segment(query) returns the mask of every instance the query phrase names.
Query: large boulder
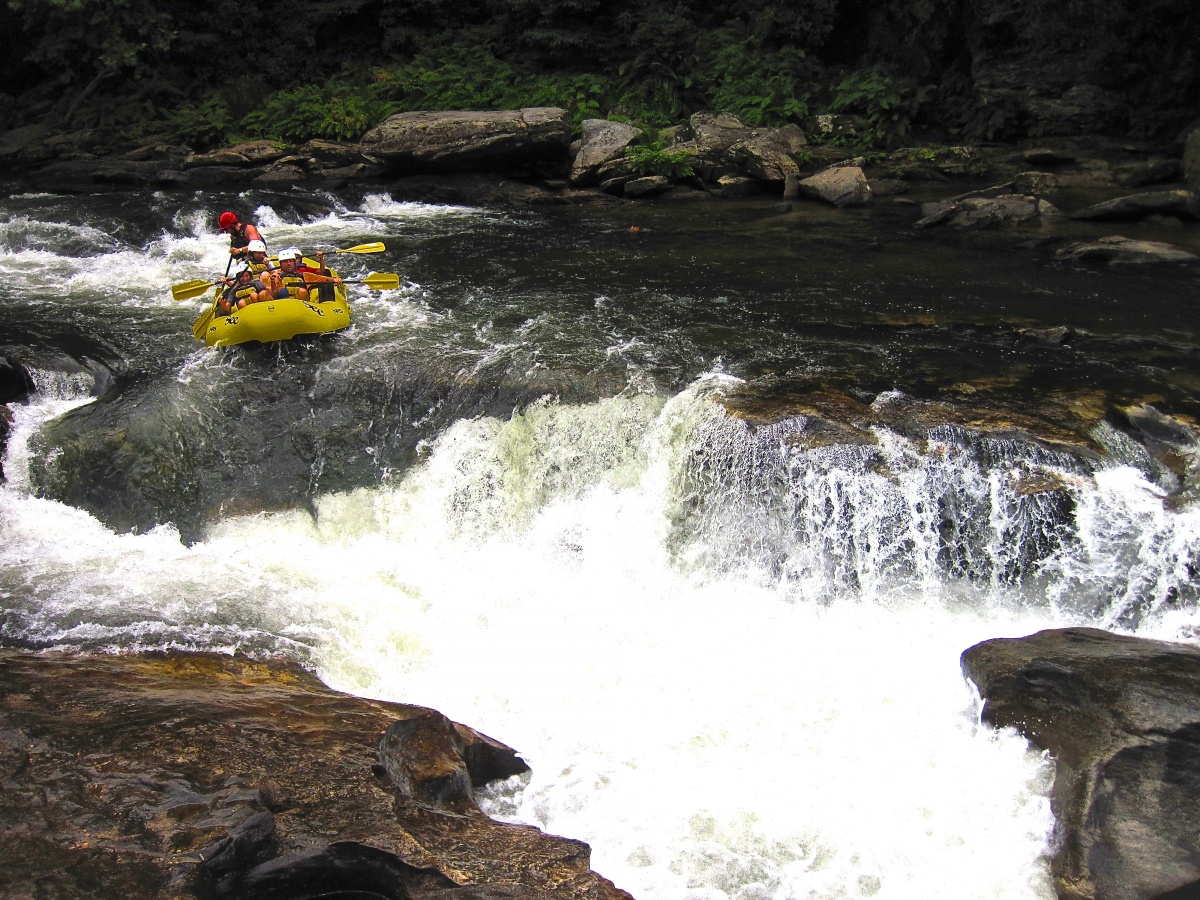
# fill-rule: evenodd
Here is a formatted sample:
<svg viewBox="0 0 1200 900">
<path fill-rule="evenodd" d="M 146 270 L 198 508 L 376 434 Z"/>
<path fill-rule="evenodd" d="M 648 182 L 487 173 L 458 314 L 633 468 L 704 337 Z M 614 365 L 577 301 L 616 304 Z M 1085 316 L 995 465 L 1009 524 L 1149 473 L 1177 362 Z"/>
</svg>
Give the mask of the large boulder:
<svg viewBox="0 0 1200 900">
<path fill-rule="evenodd" d="M 490 819 L 474 804 L 473 787 L 526 770 L 513 750 L 429 709 L 353 698 L 328 689 L 296 664 L 188 654 L 88 658 L 0 651 L 0 896 L 150 900 L 346 897 L 503 898 L 507 900 L 629 900 L 629 896 L 590 870 L 587 844 Z"/>
<path fill-rule="evenodd" d="M 749 128 L 731 113 L 707 112 L 694 113 L 689 120 L 692 139 L 677 144 L 671 149 L 687 151 L 696 159 L 692 166 L 701 177 L 715 180 L 732 169 L 758 180 L 782 185 L 786 178 L 799 172 L 794 156 L 807 146 L 807 139 L 802 129 L 793 124 L 779 128 Z"/>
<path fill-rule="evenodd" d="M 867 203 L 871 198 L 871 190 L 864 173 L 861 168 L 854 166 L 832 167 L 800 181 L 798 187 L 801 195 L 825 201 L 839 208 Z"/>
<path fill-rule="evenodd" d="M 361 152 L 381 160 L 397 173 L 532 169 L 548 163 L 565 164 L 571 140 L 570 118 L 566 110 L 557 108 L 527 108 L 513 111 L 478 111 L 410 112 L 393 115 L 366 133 L 359 145 Z"/>
<path fill-rule="evenodd" d="M 607 164 L 624 157 L 627 150 L 641 134 L 641 130 L 629 124 L 599 119 L 589 119 L 582 122 L 581 147 L 573 162 L 571 170 L 571 183 L 581 186 L 598 183 L 600 170 Z"/>
<path fill-rule="evenodd" d="M 775 129 L 752 129 L 748 135 L 734 144 L 726 154 L 729 160 L 750 176 L 766 182 L 784 182 L 787 176 L 800 173 L 794 156 L 807 146 L 806 136 L 799 126 L 793 124 Z"/>
<path fill-rule="evenodd" d="M 1200 895 L 1200 737 L 1200 648 L 1123 636 L 1089 628 L 1047 630 L 1024 638 L 986 641 L 963 652 L 962 669 L 977 686 L 984 701 L 982 720 L 996 728 L 1015 728 L 1056 761 L 1052 801 L 1059 832 L 1051 867 L 1057 891 L 1062 900 L 1142 900 L 1177 890 L 1179 897 Z"/>
</svg>

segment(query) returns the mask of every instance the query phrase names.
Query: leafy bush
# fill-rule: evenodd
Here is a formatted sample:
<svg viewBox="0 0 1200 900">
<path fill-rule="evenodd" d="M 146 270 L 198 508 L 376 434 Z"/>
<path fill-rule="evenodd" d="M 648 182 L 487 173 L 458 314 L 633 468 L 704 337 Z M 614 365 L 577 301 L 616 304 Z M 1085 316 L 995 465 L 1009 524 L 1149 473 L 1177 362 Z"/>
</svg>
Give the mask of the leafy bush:
<svg viewBox="0 0 1200 900">
<path fill-rule="evenodd" d="M 683 150 L 673 150 L 667 149 L 665 142 L 660 139 L 654 138 L 645 143 L 632 146 L 629 153 L 633 170 L 641 176 L 664 176 L 674 180 L 690 177 L 695 173 L 691 164 L 692 154 Z"/>
<path fill-rule="evenodd" d="M 210 147 L 220 144 L 227 139 L 234 124 L 234 120 L 223 97 L 213 96 L 198 104 L 185 105 L 173 114 L 168 120 L 169 128 L 186 143 L 201 147 Z"/>
<path fill-rule="evenodd" d="M 381 96 L 388 97 L 396 110 L 511 109 L 533 106 L 558 106 L 570 111 L 574 131 L 578 131 L 582 120 L 601 116 L 613 91 L 611 80 L 592 74 L 557 74 L 535 75 L 473 48 L 458 46 L 447 49 L 436 56 L 423 54 L 403 66 L 377 69 L 374 77 Z"/>
<path fill-rule="evenodd" d="M 376 85 L 356 86 L 331 81 L 322 87 L 311 85 L 280 91 L 269 97 L 262 107 L 246 115 L 240 122 L 241 128 L 259 137 L 299 141 L 314 137 L 336 140 L 355 140 L 392 112 L 392 105 L 379 97 Z"/>
<path fill-rule="evenodd" d="M 846 74 L 833 88 L 829 109 L 835 113 L 858 115 L 865 119 L 867 126 L 853 143 L 860 149 L 881 146 L 895 146 L 911 135 L 911 120 L 928 93 L 926 89 L 914 91 L 908 82 L 895 78 L 877 65 Z"/>
<path fill-rule="evenodd" d="M 745 124 L 776 126 L 799 120 L 808 114 L 808 104 L 815 67 L 807 59 L 803 51 L 793 47 L 772 51 L 765 48 L 763 40 L 753 34 L 746 36 L 734 28 L 728 27 L 717 31 L 707 43 L 699 71 L 699 81 L 707 87 L 703 95 L 708 106 L 737 115 Z"/>
</svg>

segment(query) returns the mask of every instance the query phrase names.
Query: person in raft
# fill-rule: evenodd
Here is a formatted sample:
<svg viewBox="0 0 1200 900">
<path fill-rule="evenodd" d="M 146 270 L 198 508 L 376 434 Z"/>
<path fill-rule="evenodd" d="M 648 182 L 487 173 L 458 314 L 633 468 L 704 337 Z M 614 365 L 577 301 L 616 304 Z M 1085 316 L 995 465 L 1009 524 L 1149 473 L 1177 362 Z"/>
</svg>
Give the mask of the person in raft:
<svg viewBox="0 0 1200 900">
<path fill-rule="evenodd" d="M 265 253 L 265 240 L 261 233 L 253 223 L 241 223 L 236 214 L 231 211 L 225 211 L 220 214 L 218 221 L 219 230 L 229 234 L 231 241 L 230 254 L 234 257 L 245 256 L 248 252 L 248 247 L 251 241 L 263 241 Z"/>
<path fill-rule="evenodd" d="M 270 298 L 268 290 L 244 262 L 238 262 L 235 267 L 233 279 L 222 279 L 227 286 L 217 303 L 218 315 L 228 316 L 238 309 L 243 309 L 247 304 Z"/>
<path fill-rule="evenodd" d="M 315 267 L 305 264 L 302 256 L 297 262 L 296 271 L 302 273 L 307 284 L 317 283 L 316 291 L 318 302 L 328 302 L 335 299 L 333 285 L 342 285 L 342 279 L 332 276 L 330 270 L 325 267 L 323 251 L 318 251 L 317 256 L 318 265 Z M 288 248 L 299 254 L 298 248 Z"/>
<path fill-rule="evenodd" d="M 310 292 L 309 285 L 314 282 L 323 283 L 342 284 L 341 279 L 328 276 L 329 271 L 308 266 L 303 263 L 303 256 L 297 247 L 289 247 L 280 251 L 278 255 L 279 268 L 267 273 L 267 286 L 271 296 L 277 299 L 292 297 L 305 301 L 309 299 Z"/>
<path fill-rule="evenodd" d="M 268 259 L 266 244 L 260 240 L 251 240 L 247 246 L 247 265 L 256 276 L 260 276 L 264 273 L 275 268 L 274 264 Z"/>
</svg>

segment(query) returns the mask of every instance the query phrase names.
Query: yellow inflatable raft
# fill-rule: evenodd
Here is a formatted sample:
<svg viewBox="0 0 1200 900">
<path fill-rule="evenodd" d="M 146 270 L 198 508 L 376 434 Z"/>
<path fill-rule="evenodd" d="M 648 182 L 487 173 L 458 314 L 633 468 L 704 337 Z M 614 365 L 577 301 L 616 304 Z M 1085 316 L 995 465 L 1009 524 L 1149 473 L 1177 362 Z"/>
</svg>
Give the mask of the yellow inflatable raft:
<svg viewBox="0 0 1200 900">
<path fill-rule="evenodd" d="M 203 340 L 209 346 L 228 346 L 254 341 L 265 343 L 292 339 L 298 335 L 330 333 L 350 326 L 350 312 L 345 285 L 329 285 L 320 289 L 314 284 L 308 301 L 288 298 L 252 303 L 226 317 L 217 312 L 216 302 L 224 287 L 218 286 L 213 298 L 213 305 L 194 323 L 193 334 L 197 340 Z M 321 302 L 324 297 L 331 298 Z"/>
</svg>

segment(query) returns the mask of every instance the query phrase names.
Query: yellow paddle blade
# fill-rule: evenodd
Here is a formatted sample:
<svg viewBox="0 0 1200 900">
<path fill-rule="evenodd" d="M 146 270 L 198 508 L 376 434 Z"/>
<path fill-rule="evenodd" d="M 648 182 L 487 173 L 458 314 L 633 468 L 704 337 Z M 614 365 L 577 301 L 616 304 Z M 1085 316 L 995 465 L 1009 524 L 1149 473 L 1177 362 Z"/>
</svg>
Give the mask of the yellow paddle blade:
<svg viewBox="0 0 1200 900">
<path fill-rule="evenodd" d="M 200 296 L 216 283 L 197 280 L 177 284 L 172 286 L 171 291 L 173 299 L 179 301 L 193 299 Z"/>
<path fill-rule="evenodd" d="M 213 310 L 209 309 L 197 319 L 193 327 L 193 335 L 196 340 L 202 340 L 205 333 L 213 317 Z"/>
<path fill-rule="evenodd" d="M 362 279 L 358 282 L 374 290 L 391 290 L 398 289 L 400 284 L 400 276 L 396 273 L 372 273 Z"/>
<path fill-rule="evenodd" d="M 352 247 L 333 251 L 335 253 L 357 253 L 362 254 L 383 252 L 386 248 L 382 242 L 373 242 Z"/>
</svg>

